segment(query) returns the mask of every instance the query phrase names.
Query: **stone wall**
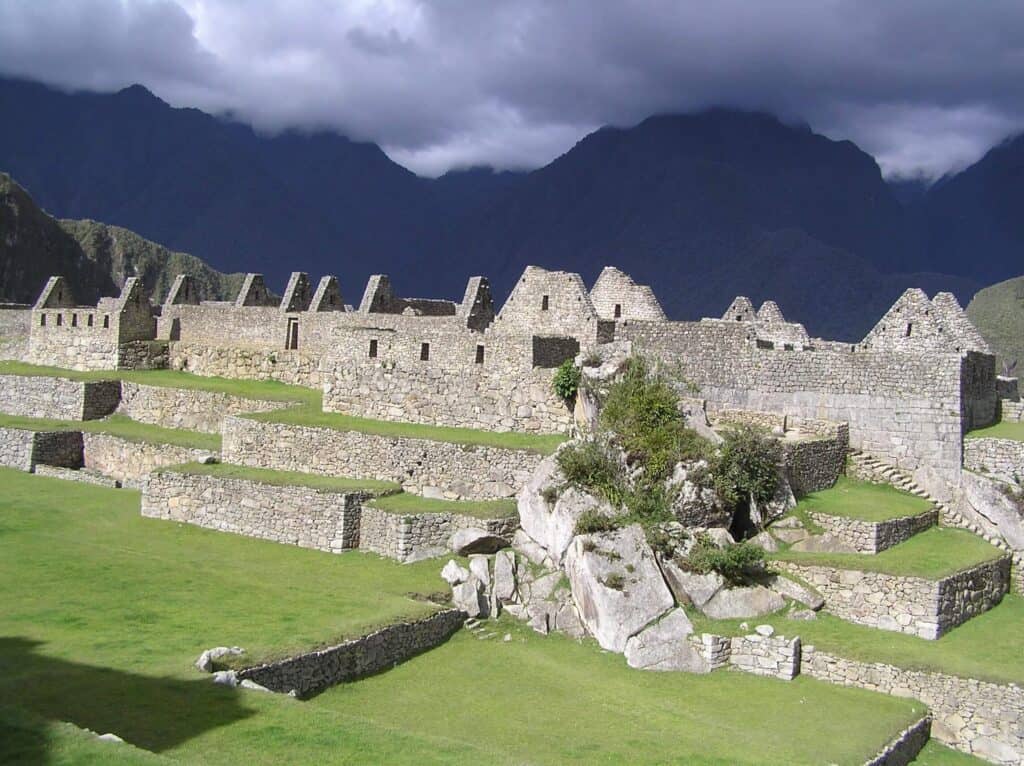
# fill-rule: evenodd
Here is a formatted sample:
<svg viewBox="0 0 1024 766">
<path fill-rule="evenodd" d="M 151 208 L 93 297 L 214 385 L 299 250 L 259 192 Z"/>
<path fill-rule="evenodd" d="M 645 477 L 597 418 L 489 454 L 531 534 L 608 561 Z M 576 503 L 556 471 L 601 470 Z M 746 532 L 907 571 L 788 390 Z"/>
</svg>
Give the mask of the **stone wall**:
<svg viewBox="0 0 1024 766">
<path fill-rule="evenodd" d="M 987 474 L 1003 480 L 1024 484 L 1024 441 L 993 438 L 970 438 L 964 440 L 964 468 L 982 474 Z"/>
<path fill-rule="evenodd" d="M 149 474 L 157 468 L 201 460 L 210 455 L 210 451 L 168 444 L 132 441 L 120 437 L 99 433 L 83 433 L 82 437 L 84 444 L 84 466 L 121 481 L 124 486 L 141 488 Z"/>
<path fill-rule="evenodd" d="M 494 519 L 484 519 L 453 513 L 396 514 L 369 504 L 362 507 L 359 531 L 359 548 L 404 562 L 410 562 L 441 555 L 448 551 L 447 543 L 452 534 L 461 529 L 476 527 L 510 540 L 519 523 L 518 516 Z"/>
<path fill-rule="evenodd" d="M 925 716 L 903 731 L 880 752 L 877 756 L 866 762 L 864 766 L 906 766 L 916 761 L 917 757 L 930 738 L 932 720 L 931 716 Z"/>
<path fill-rule="evenodd" d="M 0 375 L 0 411 L 17 416 L 78 421 L 103 418 L 112 413 L 117 407 L 120 396 L 120 383 L 116 381 L 104 381 L 86 382 L 55 377 L 37 376 Z"/>
<path fill-rule="evenodd" d="M 960 624 L 998 604 L 1009 588 L 1010 556 L 1005 556 L 938 580 L 793 563 L 789 561 L 775 561 L 778 567 L 802 578 L 819 591 L 825 600 L 828 610 L 844 620 L 881 629 L 906 633 L 926 639 L 937 639 Z"/>
<path fill-rule="evenodd" d="M 938 523 L 938 512 L 936 508 L 923 513 L 876 522 L 866 521 L 810 511 L 811 518 L 828 533 L 860 553 L 875 554 L 901 543 L 922 531 Z"/>
<path fill-rule="evenodd" d="M 552 370 L 532 367 L 529 343 L 492 339 L 488 336 L 440 337 L 422 332 L 413 336 L 368 329 L 325 362 L 323 409 L 371 418 L 500 431 L 566 433 L 572 424 L 571 411 L 551 388 Z M 420 358 L 423 345 L 428 346 L 429 360 Z"/>
<path fill-rule="evenodd" d="M 0 303 L 0 341 L 7 341 L 27 338 L 30 330 L 31 314 L 31 306 L 24 304 L 8 304 Z"/>
<path fill-rule="evenodd" d="M 109 488 L 121 488 L 121 483 L 117 480 L 104 475 L 98 472 L 83 468 L 69 468 L 38 463 L 34 468 L 34 473 L 39 476 L 92 484 Z"/>
<path fill-rule="evenodd" d="M 528 479 L 542 459 L 540 454 L 522 450 L 513 450 L 410 438 L 402 438 L 323 428 L 312 428 L 233 417 L 224 420 L 223 453 L 225 462 L 256 467 L 356 478 L 369 478 L 399 482 L 406 491 L 422 495 L 441 494 L 451 499 L 495 499 L 513 496 Z"/>
<path fill-rule="evenodd" d="M 354 680 L 386 670 L 419 654 L 443 643 L 459 630 L 466 618 L 465 613 L 453 608 L 414 622 L 393 624 L 365 636 L 334 646 L 277 662 L 245 669 L 237 673 L 238 680 L 250 680 L 273 691 L 284 693 L 294 691 L 299 697 L 308 697 L 334 685 Z"/>
<path fill-rule="evenodd" d="M 803 351 L 757 348 L 753 332 L 742 322 L 696 322 L 622 322 L 617 328 L 616 339 L 632 341 L 638 351 L 681 364 L 681 374 L 695 384 L 714 407 L 777 412 L 781 414 L 849 423 L 850 445 L 881 456 L 908 472 L 930 467 L 948 482 L 955 483 L 961 464 L 962 404 L 961 378 L 964 367 L 992 368 L 994 382 L 994 357 L 944 352 L 926 356 L 891 352 L 816 350 Z M 984 410 L 981 403 L 973 410 Z"/>
<path fill-rule="evenodd" d="M 188 523 L 216 530 L 332 552 L 356 548 L 359 542 L 361 504 L 371 494 L 360 492 L 335 492 L 295 486 L 279 486 L 239 479 L 156 470 L 145 483 L 141 509 L 144 516 Z"/>
<path fill-rule="evenodd" d="M 596 311 L 601 318 L 607 320 L 638 320 L 661 321 L 666 319 L 663 309 L 649 286 L 636 284 L 630 276 L 614 267 L 605 267 L 602 271 L 590 292 L 590 297 Z"/>
<path fill-rule="evenodd" d="M 80 432 L 48 432 L 9 428 L 0 428 L 0 465 L 25 471 L 33 471 L 36 465 L 41 463 L 72 468 L 79 467 L 82 463 L 82 440 Z"/>
<path fill-rule="evenodd" d="M 782 440 L 785 471 L 791 487 L 797 497 L 832 487 L 844 470 L 849 437 L 848 424 L 833 424 L 833 434 L 819 434 L 812 436 L 800 436 L 795 440 Z"/>
<path fill-rule="evenodd" d="M 731 637 L 730 644 L 730 665 L 745 672 L 787 680 L 791 680 L 800 673 L 801 659 L 801 641 L 799 637 L 790 639 L 780 636 L 764 636 L 757 634 Z"/>
<path fill-rule="evenodd" d="M 171 342 L 169 364 L 170 369 L 186 371 L 197 375 L 256 380 L 272 380 L 319 389 L 322 381 L 319 369 L 320 355 L 303 351 L 275 349 L 222 346 L 212 346 L 202 342 Z"/>
<path fill-rule="evenodd" d="M 137 421 L 169 428 L 193 430 L 209 433 L 219 433 L 225 416 L 237 414 L 270 411 L 288 406 L 288 402 L 259 400 L 240 397 L 220 392 L 142 385 L 130 382 L 121 382 L 121 402 L 117 409 L 119 413 Z"/>
<path fill-rule="evenodd" d="M 868 663 L 838 657 L 804 645 L 802 671 L 806 675 L 835 684 L 860 687 L 887 694 L 917 699 L 929 706 L 934 719 L 931 733 L 938 741 L 995 763 L 1006 764 L 1020 764 L 1024 759 L 1024 728 L 1019 724 L 1024 718 L 1024 694 L 1019 686 L 996 684 L 932 672 L 907 670 L 883 663 Z"/>
<path fill-rule="evenodd" d="M 1019 422 L 1024 421 L 1024 401 L 1010 401 L 1005 399 L 1000 401 L 1001 420 L 1008 422 Z"/>
</svg>

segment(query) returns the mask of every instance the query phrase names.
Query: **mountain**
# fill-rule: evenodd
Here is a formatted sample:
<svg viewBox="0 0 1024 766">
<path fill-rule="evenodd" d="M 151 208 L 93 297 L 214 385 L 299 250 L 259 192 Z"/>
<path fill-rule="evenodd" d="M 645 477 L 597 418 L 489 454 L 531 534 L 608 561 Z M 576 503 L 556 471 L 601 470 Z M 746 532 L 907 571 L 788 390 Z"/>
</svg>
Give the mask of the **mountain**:
<svg viewBox="0 0 1024 766">
<path fill-rule="evenodd" d="M 420 178 L 390 160 L 379 147 L 324 132 L 262 135 L 249 127 L 191 109 L 174 109 L 138 85 L 113 94 L 62 93 L 31 82 L 0 79 L 0 114 L 18 117 L 0 121 L 0 166 L 26 185 L 44 208 L 61 217 L 108 221 L 175 250 L 190 252 L 224 271 L 263 271 L 272 287 L 281 288 L 290 270 L 339 274 L 345 295 L 354 300 L 370 273 L 389 272 L 401 293 L 459 298 L 468 275 L 489 275 L 500 298 L 528 263 L 578 271 L 591 280 L 604 264 L 614 264 L 653 286 L 672 317 L 687 318 L 720 314 L 736 293 L 777 300 L 788 317 L 805 323 L 812 333 L 857 341 L 906 286 L 953 290 L 965 304 L 982 282 L 1008 276 L 998 254 L 1024 238 L 1007 209 L 1017 177 L 1004 171 L 1014 152 L 994 150 L 988 170 L 972 168 L 928 189 L 885 183 L 875 160 L 848 141 L 835 141 L 764 114 L 715 109 L 695 114 L 654 116 L 633 127 L 599 129 L 549 165 L 529 173 L 497 173 L 484 167 L 452 172 L 437 179 Z M 996 189 L 1003 178 L 1002 192 L 988 204 L 964 205 L 970 220 L 954 221 L 949 209 L 971 184 Z M 932 232 L 937 218 L 954 228 L 941 254 Z M 983 241 L 997 256 L 972 245 Z"/>
<path fill-rule="evenodd" d="M 127 277 L 134 276 L 141 278 L 145 290 L 157 300 L 163 300 L 176 274 L 187 273 L 194 277 L 202 295 L 212 299 L 228 298 L 236 294 L 243 279 L 242 274 L 222 274 L 191 255 L 173 252 L 126 229 L 89 220 L 56 220 L 40 209 L 25 190 L 5 174 L 0 173 L 0 267 L 0 302 L 33 303 L 49 276 L 60 273 L 72 281 L 76 299 L 83 303 L 95 303 L 98 297 L 116 295 Z"/>
<path fill-rule="evenodd" d="M 927 268 L 948 273 L 967 274 L 986 283 L 1007 279 L 1020 273 L 1024 247 L 1024 133 L 991 149 L 982 159 L 962 172 L 941 180 L 921 199 L 910 208 L 911 224 L 916 240 L 913 246 L 919 264 L 928 264 Z"/>
<path fill-rule="evenodd" d="M 985 288 L 976 294 L 966 309 L 968 316 L 997 353 L 1001 364 L 1012 365 L 1015 361 L 1017 365 L 1014 375 L 1018 377 L 1024 376 L 1024 275 Z"/>
</svg>

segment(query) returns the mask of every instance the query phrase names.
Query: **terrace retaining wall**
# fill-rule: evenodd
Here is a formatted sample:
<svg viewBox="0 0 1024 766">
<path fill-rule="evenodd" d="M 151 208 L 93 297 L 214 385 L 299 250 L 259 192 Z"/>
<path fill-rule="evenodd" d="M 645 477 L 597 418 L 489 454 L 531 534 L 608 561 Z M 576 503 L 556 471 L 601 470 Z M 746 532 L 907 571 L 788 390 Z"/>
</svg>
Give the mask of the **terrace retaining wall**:
<svg viewBox="0 0 1024 766">
<path fill-rule="evenodd" d="M 832 683 L 863 688 L 896 696 L 915 698 L 929 706 L 934 719 L 931 733 L 937 740 L 960 750 L 999 764 L 1019 764 L 1024 762 L 1024 690 L 1014 684 L 997 684 L 934 672 L 909 670 L 882 663 L 870 663 L 838 657 L 808 645 L 803 647 L 802 671 L 805 675 Z"/>
<path fill-rule="evenodd" d="M 183 522 L 221 531 L 331 552 L 356 548 L 359 543 L 361 505 L 372 493 L 331 491 L 297 486 L 281 486 L 241 479 L 163 471 L 156 471 L 150 475 L 143 492 L 141 509 L 144 516 Z"/>
<path fill-rule="evenodd" d="M 914 762 L 929 739 L 932 725 L 932 716 L 925 716 L 902 732 L 892 741 L 874 758 L 866 762 L 864 766 L 905 766 Z"/>
<path fill-rule="evenodd" d="M 38 463 L 73 468 L 82 466 L 82 434 L 76 431 L 35 431 L 12 428 L 0 428 L 0 465 L 24 471 L 33 471 Z"/>
<path fill-rule="evenodd" d="M 16 416 L 79 421 L 103 418 L 116 410 L 121 394 L 121 385 L 119 381 L 80 381 L 65 378 L 42 376 L 0 375 L 0 411 Z"/>
<path fill-rule="evenodd" d="M 334 646 L 277 662 L 244 669 L 236 674 L 239 680 L 250 680 L 272 691 L 287 693 L 294 691 L 299 697 L 307 697 L 337 684 L 354 680 L 386 670 L 419 654 L 442 644 L 460 629 L 467 615 L 458 609 L 448 609 L 417 621 L 393 624 L 362 637 Z"/>
<path fill-rule="evenodd" d="M 874 522 L 815 512 L 809 512 L 810 517 L 827 532 L 860 553 L 875 554 L 901 543 L 922 531 L 935 525 L 938 521 L 938 510 L 932 509 L 924 513 Z"/>
<path fill-rule="evenodd" d="M 483 529 L 494 535 L 510 540 L 519 523 L 518 515 L 502 518 L 484 519 L 453 513 L 433 513 L 401 514 L 374 507 L 371 503 L 362 507 L 359 529 L 359 547 L 406 563 L 448 553 L 448 539 L 458 530 L 473 527 Z"/>
<path fill-rule="evenodd" d="M 1003 480 L 1024 484 L 1024 441 L 994 438 L 969 438 L 964 440 L 964 468 L 983 474 L 991 475 Z"/>
<path fill-rule="evenodd" d="M 199 342 L 171 342 L 169 368 L 177 370 L 183 370 L 197 375 L 256 380 L 273 380 L 319 389 L 323 381 L 319 368 L 321 354 L 294 350 L 278 350 L 266 348 L 210 345 Z"/>
<path fill-rule="evenodd" d="M 84 467 L 97 471 L 119 481 L 126 487 L 141 488 L 151 472 L 161 467 L 199 461 L 215 453 L 208 450 L 169 444 L 134 441 L 108 434 L 87 432 L 81 435 L 84 443 Z"/>
<path fill-rule="evenodd" d="M 169 428 L 193 430 L 209 433 L 219 433 L 226 415 L 270 411 L 288 406 L 288 402 L 260 400 L 241 397 L 220 392 L 144 385 L 128 382 L 121 382 L 121 402 L 116 411 L 137 421 Z"/>
<path fill-rule="evenodd" d="M 316 428 L 233 417 L 226 417 L 223 430 L 223 453 L 225 462 L 263 468 L 357 478 L 370 478 L 400 483 L 406 491 L 426 496 L 441 495 L 449 499 L 498 499 L 513 496 L 529 478 L 544 456 L 533 452 L 402 437 L 394 437 L 325 428 Z"/>
<path fill-rule="evenodd" d="M 801 577 L 818 590 L 825 599 L 827 609 L 844 620 L 881 629 L 906 633 L 926 639 L 937 639 L 955 627 L 998 604 L 1009 588 L 1011 557 L 1004 556 L 937 580 L 803 564 L 778 560 L 774 562 L 779 568 Z"/>
</svg>

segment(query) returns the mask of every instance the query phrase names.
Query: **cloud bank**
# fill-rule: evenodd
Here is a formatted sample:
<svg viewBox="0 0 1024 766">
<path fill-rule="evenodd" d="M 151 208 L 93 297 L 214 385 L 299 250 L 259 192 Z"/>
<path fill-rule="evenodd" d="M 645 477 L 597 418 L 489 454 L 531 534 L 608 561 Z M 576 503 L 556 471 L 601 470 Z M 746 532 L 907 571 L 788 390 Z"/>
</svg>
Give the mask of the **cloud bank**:
<svg viewBox="0 0 1024 766">
<path fill-rule="evenodd" d="M 428 176 L 477 163 L 521 169 L 543 165 L 602 124 L 630 125 L 652 114 L 722 106 L 768 110 L 836 138 L 849 138 L 874 155 L 887 175 L 935 177 L 974 161 L 991 145 L 1024 127 L 1024 3 L 1014 0 L 966 3 L 961 0 L 777 0 L 769 4 L 744 0 L 516 0 L 372 0 L 7 0 L 0 4 L 0 74 L 35 79 L 67 89 L 113 90 L 139 82 L 173 105 L 231 114 L 264 130 L 332 128 L 352 138 L 377 142 L 397 161 Z"/>
</svg>

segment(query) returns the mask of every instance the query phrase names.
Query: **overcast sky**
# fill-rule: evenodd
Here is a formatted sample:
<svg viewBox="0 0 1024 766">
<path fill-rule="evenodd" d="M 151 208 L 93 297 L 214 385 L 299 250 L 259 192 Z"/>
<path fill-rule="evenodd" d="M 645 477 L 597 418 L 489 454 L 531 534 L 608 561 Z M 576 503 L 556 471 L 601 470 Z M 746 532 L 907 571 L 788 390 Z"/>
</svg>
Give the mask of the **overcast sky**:
<svg viewBox="0 0 1024 766">
<path fill-rule="evenodd" d="M 113 90 L 139 82 L 173 105 L 230 113 L 270 132 L 285 127 L 329 127 L 356 139 L 376 141 L 395 160 L 423 175 L 475 164 L 523 168 L 542 166 L 602 124 L 630 125 L 653 113 L 692 111 L 712 104 L 769 110 L 835 138 L 849 138 L 877 157 L 886 175 L 938 175 L 974 161 L 995 142 L 1024 130 L 1024 0 L 434 0 L 0 0 L 0 74 L 29 77 L 69 89 Z"/>
</svg>

